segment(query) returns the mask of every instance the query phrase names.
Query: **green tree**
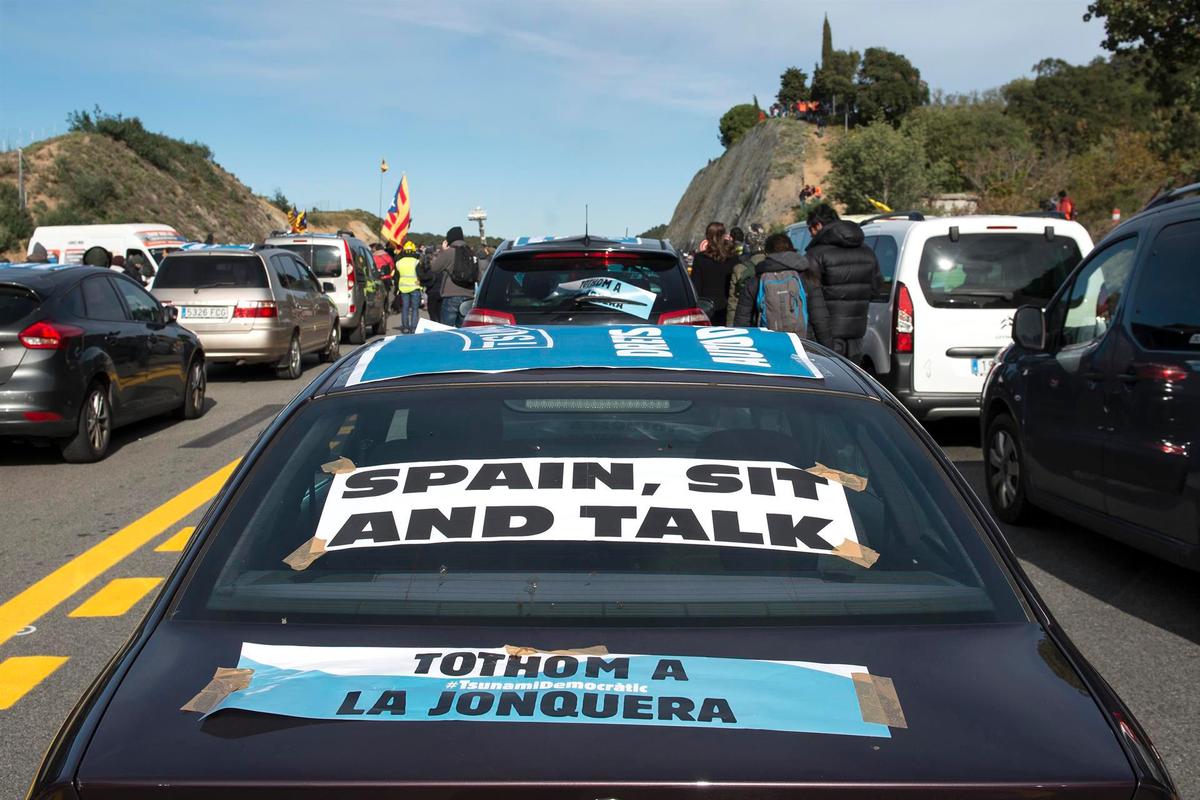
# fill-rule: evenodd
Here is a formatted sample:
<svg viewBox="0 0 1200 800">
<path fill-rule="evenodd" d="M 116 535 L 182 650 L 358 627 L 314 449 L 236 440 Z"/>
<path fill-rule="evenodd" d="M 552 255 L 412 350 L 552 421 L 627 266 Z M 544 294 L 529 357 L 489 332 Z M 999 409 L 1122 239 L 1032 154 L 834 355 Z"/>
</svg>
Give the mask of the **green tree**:
<svg viewBox="0 0 1200 800">
<path fill-rule="evenodd" d="M 879 121 L 853 131 L 830 147 L 831 173 L 829 183 L 832 197 L 845 205 L 848 213 L 870 212 L 869 196 L 894 208 L 913 207 L 919 204 L 928 187 L 925 149 L 920 139 L 903 133 L 885 122 Z"/>
<path fill-rule="evenodd" d="M 792 108 L 797 101 L 809 99 L 808 77 L 803 70 L 793 66 L 786 69 L 780 76 L 780 88 L 777 94 L 777 101 L 786 108 Z"/>
<path fill-rule="evenodd" d="M 821 65 L 826 67 L 829 63 L 829 59 L 833 51 L 831 28 L 827 14 L 825 14 L 823 23 L 822 34 Z"/>
<path fill-rule="evenodd" d="M 719 124 L 719 138 L 722 145 L 727 148 L 734 144 L 748 131 L 758 123 L 759 111 L 753 104 L 740 104 L 732 107 L 721 117 Z"/>
<path fill-rule="evenodd" d="M 823 108 L 839 115 L 847 108 L 853 109 L 855 105 L 855 95 L 857 90 L 856 79 L 860 63 L 860 55 L 856 50 L 845 51 L 833 50 L 823 61 L 822 65 L 814 70 L 811 91 L 811 96 L 822 104 Z"/>
<path fill-rule="evenodd" d="M 1170 179 L 1179 166 L 1172 161 L 1164 161 L 1157 156 L 1151 134 L 1143 131 L 1116 130 L 1107 133 L 1089 150 L 1071 159 L 1069 163 L 1069 185 L 1082 222 L 1098 237 L 1111 225 L 1110 214 L 1113 207 L 1131 211 L 1142 207 L 1149 198 Z"/>
<path fill-rule="evenodd" d="M 914 110 L 903 121 L 901 131 L 921 140 L 925 149 L 931 189 L 943 192 L 962 192 L 974 188 L 964 172 L 965 167 L 986 151 L 997 146 L 1013 147 L 1032 146 L 1029 130 L 1020 120 L 1005 113 L 1003 106 L 997 103 L 980 103 L 968 105 L 926 106 Z"/>
<path fill-rule="evenodd" d="M 15 185 L 7 183 L 0 183 L 0 253 L 14 249 L 33 232 L 33 220 L 28 210 L 19 206 L 19 194 Z"/>
<path fill-rule="evenodd" d="M 640 238 L 660 239 L 664 237 L 668 226 L 666 222 L 656 225 L 639 234 Z"/>
<path fill-rule="evenodd" d="M 895 125 L 914 108 L 929 103 L 929 90 L 921 79 L 919 70 L 903 55 L 881 48 L 868 48 L 865 52 L 859 72 L 856 100 L 859 121 L 883 119 Z"/>
<path fill-rule="evenodd" d="M 292 208 L 292 204 L 280 188 L 276 188 L 273 195 L 269 200 L 271 204 L 286 214 Z"/>
</svg>

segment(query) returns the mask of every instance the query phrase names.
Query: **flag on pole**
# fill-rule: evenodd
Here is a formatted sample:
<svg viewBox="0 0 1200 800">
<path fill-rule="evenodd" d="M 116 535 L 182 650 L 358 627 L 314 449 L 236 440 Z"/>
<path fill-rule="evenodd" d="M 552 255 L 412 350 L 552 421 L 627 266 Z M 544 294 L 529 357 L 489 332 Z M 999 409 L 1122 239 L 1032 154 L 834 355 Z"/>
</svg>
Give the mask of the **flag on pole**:
<svg viewBox="0 0 1200 800">
<path fill-rule="evenodd" d="M 289 231 L 292 233 L 301 233 L 307 229 L 306 211 L 298 211 L 293 207 L 288 213 L 287 217 L 288 219 Z"/>
<path fill-rule="evenodd" d="M 402 175 L 401 181 L 398 187 L 391 205 L 381 227 L 381 234 L 388 241 L 398 247 L 403 245 L 411 225 L 411 219 L 408 184 L 406 176 Z"/>
<path fill-rule="evenodd" d="M 380 167 L 381 173 L 386 173 L 389 169 L 389 165 L 384 157 L 381 161 Z"/>
</svg>

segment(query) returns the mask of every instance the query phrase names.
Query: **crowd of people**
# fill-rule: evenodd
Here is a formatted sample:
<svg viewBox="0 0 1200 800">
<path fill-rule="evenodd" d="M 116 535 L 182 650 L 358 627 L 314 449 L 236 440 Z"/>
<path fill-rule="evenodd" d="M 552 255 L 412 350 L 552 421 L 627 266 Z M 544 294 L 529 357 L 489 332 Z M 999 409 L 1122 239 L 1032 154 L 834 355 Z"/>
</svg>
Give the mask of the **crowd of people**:
<svg viewBox="0 0 1200 800">
<path fill-rule="evenodd" d="M 882 280 L 874 251 L 864 243 L 864 234 L 858 223 L 841 219 L 832 206 L 821 203 L 808 212 L 806 221 L 811 238 L 803 253 L 796 252 L 793 242 L 784 232 L 761 238 L 761 226 L 753 226 L 749 237 L 738 226 L 728 230 L 721 222 L 711 222 L 693 259 L 691 277 L 699 298 L 711 305 L 710 316 L 714 324 L 761 327 L 794 333 L 828 347 L 858 363 L 861 359 L 870 299 Z"/>
<path fill-rule="evenodd" d="M 467 243 L 461 226 L 449 228 L 440 247 L 419 247 L 410 240 L 397 250 L 391 243 L 372 245 L 375 263 L 387 289 L 392 312 L 400 314 L 402 334 L 416 333 L 421 308 L 427 308 L 429 318 L 454 327 L 461 326 L 468 302 L 473 298 L 476 283 L 480 280 L 493 252 L 492 248 L 483 245 L 478 252 Z"/>
</svg>

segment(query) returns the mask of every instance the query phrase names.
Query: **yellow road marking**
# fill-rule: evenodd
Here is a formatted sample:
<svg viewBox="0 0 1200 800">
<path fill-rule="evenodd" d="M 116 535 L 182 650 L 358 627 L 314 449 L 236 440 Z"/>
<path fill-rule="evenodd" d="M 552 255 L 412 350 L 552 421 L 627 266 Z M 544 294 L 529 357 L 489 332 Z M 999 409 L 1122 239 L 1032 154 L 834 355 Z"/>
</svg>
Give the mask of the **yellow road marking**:
<svg viewBox="0 0 1200 800">
<path fill-rule="evenodd" d="M 123 615 L 148 593 L 162 582 L 163 578 L 115 578 L 69 613 L 69 617 L 111 617 Z"/>
<path fill-rule="evenodd" d="M 194 526 L 185 526 L 176 533 L 155 548 L 155 552 L 181 552 L 187 544 L 191 536 L 195 529 Z"/>
<path fill-rule="evenodd" d="M 32 624 L 110 568 L 214 497 L 237 464 L 235 460 L 182 492 L 139 519 L 114 533 L 0 605 L 0 645 L 5 642 L 25 627 Z"/>
<path fill-rule="evenodd" d="M 0 710 L 5 710 L 11 707 L 26 694 L 67 661 L 68 657 L 40 656 L 13 656 L 0 663 Z"/>
</svg>

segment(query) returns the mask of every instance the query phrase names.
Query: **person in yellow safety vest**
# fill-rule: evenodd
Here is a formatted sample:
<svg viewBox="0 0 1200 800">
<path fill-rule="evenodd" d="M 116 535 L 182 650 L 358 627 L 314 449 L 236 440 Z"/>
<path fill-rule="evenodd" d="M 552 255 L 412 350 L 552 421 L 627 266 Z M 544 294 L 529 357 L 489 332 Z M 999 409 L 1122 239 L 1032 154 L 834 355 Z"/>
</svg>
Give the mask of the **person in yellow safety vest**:
<svg viewBox="0 0 1200 800">
<path fill-rule="evenodd" d="M 397 299 L 400 305 L 402 334 L 415 334 L 420 315 L 421 299 L 421 287 L 417 275 L 419 260 L 415 244 L 411 241 L 406 241 L 403 246 L 401 257 L 395 262 Z"/>
</svg>

